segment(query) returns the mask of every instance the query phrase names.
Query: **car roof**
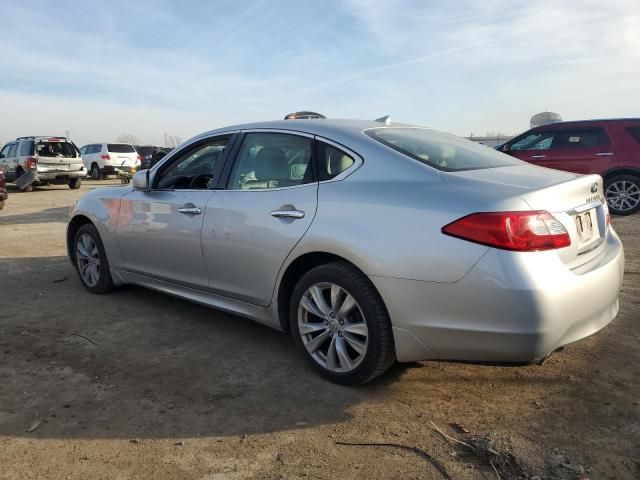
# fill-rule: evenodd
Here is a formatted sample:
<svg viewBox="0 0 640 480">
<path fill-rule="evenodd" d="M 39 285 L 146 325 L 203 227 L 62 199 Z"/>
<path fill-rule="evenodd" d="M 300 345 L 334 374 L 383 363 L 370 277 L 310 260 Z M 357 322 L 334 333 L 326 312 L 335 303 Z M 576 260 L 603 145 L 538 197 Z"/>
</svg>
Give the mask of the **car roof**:
<svg viewBox="0 0 640 480">
<path fill-rule="evenodd" d="M 360 133 L 368 129 L 376 128 L 397 127 L 427 128 L 408 124 L 391 122 L 389 123 L 371 120 L 339 119 L 294 119 L 290 120 L 278 120 L 234 125 L 217 129 L 203 133 L 199 137 L 220 133 L 243 130 L 267 129 L 274 130 L 288 130 L 308 133 L 320 136 L 330 137 L 335 134 L 343 134 L 347 132 L 356 133 Z"/>
<path fill-rule="evenodd" d="M 596 119 L 582 120 L 568 121 L 556 122 L 540 126 L 534 128 L 537 130 L 543 128 L 552 128 L 581 127 L 595 126 L 604 123 L 619 123 L 625 125 L 634 125 L 640 123 L 640 118 L 611 118 L 607 119 Z"/>
<path fill-rule="evenodd" d="M 50 139 L 54 139 L 62 141 L 68 141 L 68 139 L 67 138 L 62 136 L 51 135 L 49 136 L 25 136 L 19 137 L 14 141 L 27 140 L 35 140 Z"/>
</svg>

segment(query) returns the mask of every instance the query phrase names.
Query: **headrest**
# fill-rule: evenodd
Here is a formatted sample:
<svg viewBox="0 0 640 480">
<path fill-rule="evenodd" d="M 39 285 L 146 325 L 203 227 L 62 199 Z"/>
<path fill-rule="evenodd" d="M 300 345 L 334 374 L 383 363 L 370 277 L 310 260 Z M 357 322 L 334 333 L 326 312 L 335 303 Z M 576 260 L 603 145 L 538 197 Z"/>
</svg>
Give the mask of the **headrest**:
<svg viewBox="0 0 640 480">
<path fill-rule="evenodd" d="M 291 174 L 287 159 L 283 151 L 277 147 L 263 147 L 256 155 L 255 175 L 256 179 L 261 181 L 290 179 Z"/>
<path fill-rule="evenodd" d="M 340 173 L 348 168 L 353 164 L 353 160 L 348 156 L 337 150 L 335 150 L 330 153 L 327 167 L 328 169 L 328 173 L 332 175 L 336 175 Z"/>
</svg>

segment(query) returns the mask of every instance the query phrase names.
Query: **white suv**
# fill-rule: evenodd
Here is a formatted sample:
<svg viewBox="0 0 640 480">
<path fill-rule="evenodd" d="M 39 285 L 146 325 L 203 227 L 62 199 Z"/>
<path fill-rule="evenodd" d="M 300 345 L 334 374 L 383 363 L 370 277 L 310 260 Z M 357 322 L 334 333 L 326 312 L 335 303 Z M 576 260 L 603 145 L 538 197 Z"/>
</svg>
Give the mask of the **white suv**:
<svg viewBox="0 0 640 480">
<path fill-rule="evenodd" d="M 50 184 L 68 184 L 70 188 L 76 189 L 80 188 L 82 178 L 87 174 L 77 147 L 65 137 L 28 136 L 18 138 L 14 141 L 6 144 L 0 152 L 0 164 L 4 171 L 7 181 L 16 183 L 24 191 L 32 191 L 33 185 Z"/>
<path fill-rule="evenodd" d="M 141 164 L 141 157 L 137 152 L 133 145 L 121 143 L 103 143 L 99 144 L 89 144 L 82 147 L 80 151 L 84 165 L 89 172 L 90 176 L 95 179 L 100 179 L 109 174 L 117 174 L 117 170 L 121 167 L 126 168 L 134 167 Z"/>
</svg>

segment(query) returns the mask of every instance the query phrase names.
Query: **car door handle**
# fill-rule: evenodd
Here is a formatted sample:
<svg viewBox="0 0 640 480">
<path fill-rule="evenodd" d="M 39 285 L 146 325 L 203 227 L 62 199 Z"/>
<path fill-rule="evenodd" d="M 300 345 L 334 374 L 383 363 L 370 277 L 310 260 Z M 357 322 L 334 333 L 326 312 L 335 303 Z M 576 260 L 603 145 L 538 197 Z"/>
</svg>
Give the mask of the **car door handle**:
<svg viewBox="0 0 640 480">
<path fill-rule="evenodd" d="M 178 212 L 181 213 L 189 215 L 199 215 L 203 212 L 200 208 L 193 206 L 184 206 L 180 208 L 178 208 Z"/>
<path fill-rule="evenodd" d="M 601 153 L 597 153 L 596 156 L 613 156 L 614 154 L 614 152 L 599 152 Z"/>
<path fill-rule="evenodd" d="M 532 156 L 533 159 L 537 159 L 546 158 L 546 155 L 532 155 Z"/>
<path fill-rule="evenodd" d="M 270 215 L 277 218 L 286 218 L 301 219 L 305 217 L 305 212 L 297 210 L 275 210 L 271 212 L 270 211 Z"/>
</svg>

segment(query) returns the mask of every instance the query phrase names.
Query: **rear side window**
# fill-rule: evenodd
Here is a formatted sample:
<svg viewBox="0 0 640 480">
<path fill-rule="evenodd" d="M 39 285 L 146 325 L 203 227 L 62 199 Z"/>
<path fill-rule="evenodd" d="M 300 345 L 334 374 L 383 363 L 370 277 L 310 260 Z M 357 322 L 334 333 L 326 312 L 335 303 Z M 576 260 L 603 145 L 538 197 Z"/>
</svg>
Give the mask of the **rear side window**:
<svg viewBox="0 0 640 480">
<path fill-rule="evenodd" d="M 332 179 L 350 167 L 354 164 L 354 159 L 349 155 L 337 148 L 328 144 L 318 141 L 318 176 L 320 181 Z"/>
<path fill-rule="evenodd" d="M 420 128 L 388 128 L 371 129 L 365 132 L 368 136 L 393 149 L 407 156 L 437 169 L 445 171 L 458 171 L 522 165 L 522 161 L 501 153 L 482 145 L 451 135 Z"/>
<path fill-rule="evenodd" d="M 638 127 L 627 127 L 626 130 L 639 144 L 640 142 L 640 126 L 636 126 Z"/>
<path fill-rule="evenodd" d="M 586 129 L 559 131 L 557 133 L 552 146 L 553 149 L 566 149 L 589 148 L 594 148 L 600 146 L 608 145 L 610 142 L 604 130 L 600 128 L 593 129 Z"/>
<path fill-rule="evenodd" d="M 249 133 L 245 136 L 236 161 L 233 168 L 228 188 L 234 190 L 250 190 L 289 187 L 313 182 L 311 163 L 313 141 L 309 138 L 295 135 L 276 133 Z"/>
<path fill-rule="evenodd" d="M 20 156 L 29 156 L 34 154 L 35 141 L 24 141 L 20 143 L 18 154 Z"/>
<path fill-rule="evenodd" d="M 73 144 L 66 142 L 39 142 L 36 147 L 37 153 L 39 156 L 46 157 L 54 157 L 71 158 L 75 158 L 77 154 L 77 151 Z"/>
<path fill-rule="evenodd" d="M 127 144 L 108 144 L 107 147 L 107 151 L 111 153 L 134 153 L 136 152 L 135 148 L 131 145 Z"/>
<path fill-rule="evenodd" d="M 10 145 L 7 157 L 11 158 L 16 156 L 17 145 L 18 144 L 14 143 Z"/>
</svg>

